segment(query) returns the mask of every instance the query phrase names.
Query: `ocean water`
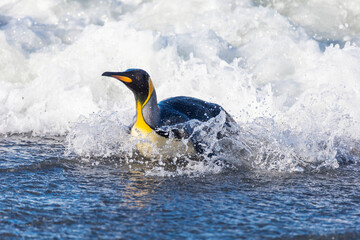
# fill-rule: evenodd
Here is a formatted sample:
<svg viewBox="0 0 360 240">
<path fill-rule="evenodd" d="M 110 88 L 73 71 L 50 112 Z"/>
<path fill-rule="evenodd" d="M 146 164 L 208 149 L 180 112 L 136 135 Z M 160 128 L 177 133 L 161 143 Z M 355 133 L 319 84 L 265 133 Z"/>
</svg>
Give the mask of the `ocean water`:
<svg viewBox="0 0 360 240">
<path fill-rule="evenodd" d="M 358 0 L 309 1 L 263 0 L 158 1 L 80 0 L 1 0 L 0 8 L 0 239 L 299 239 L 360 239 L 360 233 L 360 66 L 360 4 Z M 190 96 L 221 104 L 236 121 L 231 135 L 220 140 L 215 137 L 223 131 L 224 115 L 220 116 L 200 126 L 197 131 L 206 143 L 206 152 L 190 159 L 180 153 L 173 159 L 156 158 L 146 159 L 140 156 L 128 132 L 135 112 L 134 100 L 131 92 L 118 81 L 100 76 L 104 71 L 122 71 L 130 68 L 141 68 L 147 71 L 153 80 L 159 100 L 178 95 Z"/>
</svg>

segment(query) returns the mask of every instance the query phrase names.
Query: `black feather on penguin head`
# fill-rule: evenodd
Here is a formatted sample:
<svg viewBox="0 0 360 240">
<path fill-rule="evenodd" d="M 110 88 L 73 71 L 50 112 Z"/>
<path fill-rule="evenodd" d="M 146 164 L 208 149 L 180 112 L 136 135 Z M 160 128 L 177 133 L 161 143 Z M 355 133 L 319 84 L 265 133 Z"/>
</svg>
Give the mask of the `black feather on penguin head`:
<svg viewBox="0 0 360 240">
<path fill-rule="evenodd" d="M 124 72 L 104 72 L 101 76 L 106 76 L 113 77 L 121 81 L 122 82 L 134 93 L 136 100 L 140 101 L 140 103 L 144 103 L 148 97 L 150 89 L 149 86 L 150 77 L 148 73 L 145 71 L 141 69 L 129 69 Z"/>
</svg>

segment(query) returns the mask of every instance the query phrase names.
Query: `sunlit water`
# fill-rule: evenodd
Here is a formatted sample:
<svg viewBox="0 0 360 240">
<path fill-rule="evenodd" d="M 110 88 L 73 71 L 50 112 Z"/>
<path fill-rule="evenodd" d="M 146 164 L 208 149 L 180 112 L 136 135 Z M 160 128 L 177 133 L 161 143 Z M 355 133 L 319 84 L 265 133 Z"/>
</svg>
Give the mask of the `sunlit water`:
<svg viewBox="0 0 360 240">
<path fill-rule="evenodd" d="M 360 2 L 356 0 L 338 1 L 227 0 L 195 1 L 118 1 L 2 0 L 0 6 L 0 239 L 44 239 L 90 238 L 111 239 L 233 239 L 237 238 L 258 239 L 274 238 L 315 239 L 360 239 L 360 184 L 360 107 Z M 204 153 L 189 157 L 179 153 L 174 159 L 155 158 L 149 159 L 141 157 L 135 148 L 136 140 L 130 140 L 129 127 L 132 123 L 135 105 L 131 92 L 117 80 L 100 77 L 103 71 L 121 71 L 135 67 L 147 70 L 153 80 L 159 100 L 178 95 L 192 96 L 220 104 L 237 120 L 228 133 L 224 128 L 224 114 L 197 126 L 194 133 L 206 146 Z"/>
</svg>

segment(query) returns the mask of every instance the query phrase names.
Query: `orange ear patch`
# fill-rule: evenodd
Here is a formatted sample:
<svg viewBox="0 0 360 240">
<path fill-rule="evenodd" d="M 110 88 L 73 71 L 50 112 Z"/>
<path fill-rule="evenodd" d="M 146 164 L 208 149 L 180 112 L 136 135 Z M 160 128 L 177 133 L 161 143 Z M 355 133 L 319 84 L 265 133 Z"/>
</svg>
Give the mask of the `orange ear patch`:
<svg viewBox="0 0 360 240">
<path fill-rule="evenodd" d="M 119 80 L 127 83 L 131 83 L 132 81 L 132 79 L 128 77 L 115 75 L 113 75 L 111 76 Z"/>
</svg>

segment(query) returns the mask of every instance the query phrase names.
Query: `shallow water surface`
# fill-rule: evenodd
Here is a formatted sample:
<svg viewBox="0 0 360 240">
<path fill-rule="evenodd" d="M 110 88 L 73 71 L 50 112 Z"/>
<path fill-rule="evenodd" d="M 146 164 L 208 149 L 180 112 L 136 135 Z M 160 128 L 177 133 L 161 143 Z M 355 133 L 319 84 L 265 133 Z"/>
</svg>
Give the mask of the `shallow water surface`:
<svg viewBox="0 0 360 240">
<path fill-rule="evenodd" d="M 137 239 L 141 238 L 156 239 L 232 239 L 236 238 L 267 239 L 271 238 L 318 239 L 355 239 L 360 237 L 360 200 L 359 196 L 360 184 L 360 166 L 356 164 L 342 166 L 338 169 L 322 173 L 279 173 L 229 168 L 218 174 L 205 174 L 194 177 L 184 176 L 166 177 L 146 176 L 143 171 L 130 170 L 127 164 L 118 159 L 109 159 L 105 161 L 86 160 L 65 154 L 64 138 L 39 138 L 20 136 L 1 138 L 0 145 L 1 172 L 0 231 L 0 238 L 73 239 L 95 238 L 108 239 Z"/>
</svg>

